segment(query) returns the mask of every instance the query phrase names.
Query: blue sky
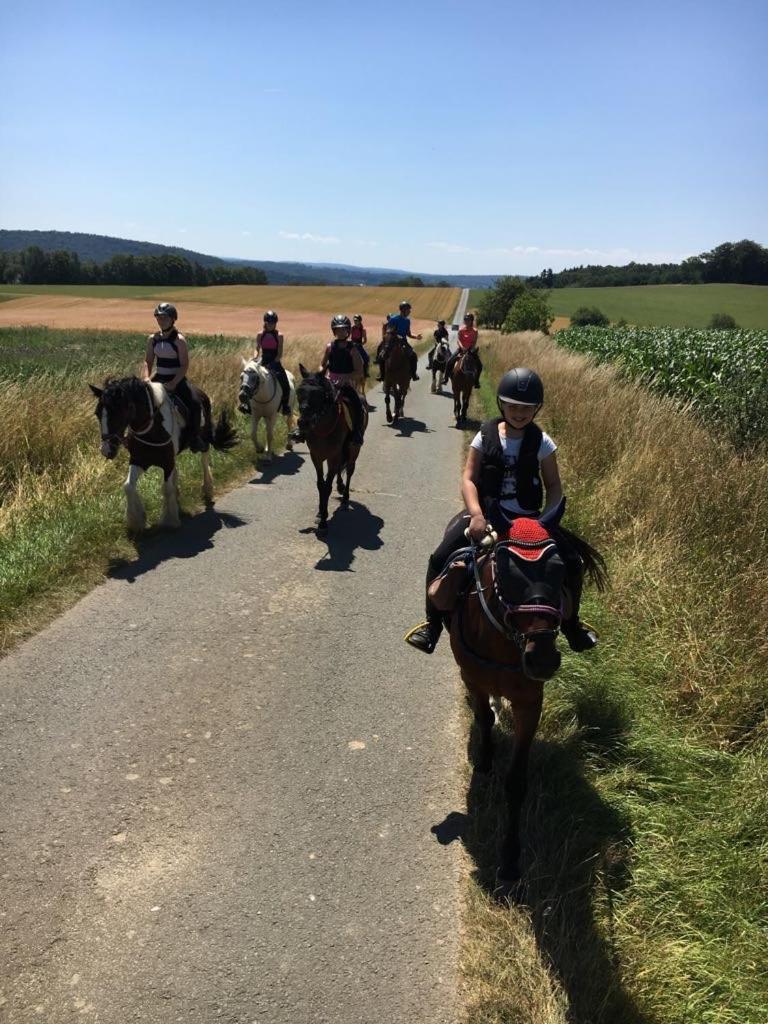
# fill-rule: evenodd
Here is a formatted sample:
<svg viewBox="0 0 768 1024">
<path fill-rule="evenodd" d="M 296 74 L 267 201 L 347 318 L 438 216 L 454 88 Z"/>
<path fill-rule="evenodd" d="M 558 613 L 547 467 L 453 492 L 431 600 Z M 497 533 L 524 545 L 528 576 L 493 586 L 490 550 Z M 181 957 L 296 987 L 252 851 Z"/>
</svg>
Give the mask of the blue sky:
<svg viewBox="0 0 768 1024">
<path fill-rule="evenodd" d="M 763 0 L 647 2 L 456 3 L 295 2 L 73 2 L 44 0 L 31 6 L 4 4 L 0 16 L 0 227 L 94 232 L 174 244 L 222 256 L 350 263 L 446 273 L 529 273 L 576 264 L 675 259 L 745 236 L 768 244 L 768 74 L 768 5 Z"/>
</svg>

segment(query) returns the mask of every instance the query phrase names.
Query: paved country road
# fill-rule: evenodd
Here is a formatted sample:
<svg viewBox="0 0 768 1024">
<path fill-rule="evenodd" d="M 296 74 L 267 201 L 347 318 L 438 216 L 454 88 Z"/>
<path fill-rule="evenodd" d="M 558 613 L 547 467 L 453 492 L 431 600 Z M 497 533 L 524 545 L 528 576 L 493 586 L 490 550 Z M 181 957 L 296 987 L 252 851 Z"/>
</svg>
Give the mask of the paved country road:
<svg viewBox="0 0 768 1024">
<path fill-rule="evenodd" d="M 448 643 L 429 659 L 403 644 L 404 630 L 422 617 L 424 563 L 449 516 L 457 509 L 461 436 L 452 426 L 452 401 L 428 394 L 428 373 L 422 372 L 399 429 L 386 426 L 380 390 L 353 484 L 353 508 L 334 515 L 326 542 L 311 531 L 317 502 L 313 469 L 303 446 L 202 514 L 145 547 L 138 563 L 121 571 L 0 664 L 0 1020 L 11 1022 L 227 1022 L 439 1024 L 456 1020 L 459 851 L 438 844 L 430 829 L 464 804 L 457 768 L 461 751 L 456 684 Z"/>
</svg>

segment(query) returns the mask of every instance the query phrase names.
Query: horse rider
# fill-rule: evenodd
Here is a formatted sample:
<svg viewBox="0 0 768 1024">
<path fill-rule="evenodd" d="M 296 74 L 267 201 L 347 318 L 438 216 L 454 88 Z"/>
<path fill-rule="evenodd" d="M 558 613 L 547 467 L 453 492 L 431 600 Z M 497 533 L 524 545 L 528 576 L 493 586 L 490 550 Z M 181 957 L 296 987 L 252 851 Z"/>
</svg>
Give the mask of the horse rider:
<svg viewBox="0 0 768 1024">
<path fill-rule="evenodd" d="M 362 314 L 357 314 L 353 316 L 353 323 L 350 338 L 360 355 L 364 366 L 364 375 L 367 379 L 369 375 L 369 369 L 370 357 L 365 347 L 367 344 L 367 332 L 363 324 L 363 319 Z"/>
<path fill-rule="evenodd" d="M 148 338 L 144 362 L 141 369 L 142 380 L 162 383 L 166 391 L 180 400 L 186 409 L 188 418 L 189 447 L 192 452 L 206 452 L 209 448 L 208 439 L 201 433 L 202 405 L 196 388 L 188 382 L 186 375 L 189 367 L 189 354 L 187 341 L 175 326 L 178 315 L 176 307 L 168 302 L 161 302 L 155 307 L 154 314 L 159 330 Z M 154 364 L 157 368 L 153 375 Z"/>
<path fill-rule="evenodd" d="M 483 365 L 480 359 L 477 346 L 478 340 L 478 332 L 474 325 L 474 314 L 468 312 L 463 319 L 463 326 L 458 333 L 458 349 L 451 357 L 448 362 L 445 373 L 446 377 L 450 377 L 456 362 L 463 353 L 469 351 L 474 351 L 478 367 L 477 379 L 474 384 L 474 388 L 480 388 L 480 377 L 483 369 Z"/>
<path fill-rule="evenodd" d="M 497 389 L 497 404 L 502 417 L 485 421 L 471 443 L 462 478 L 462 494 L 466 508 L 451 520 L 441 542 L 428 560 L 427 587 L 444 571 L 452 554 L 467 545 L 465 529 L 475 543 L 482 539 L 490 526 L 501 535 L 507 532 L 512 521 L 519 517 L 537 518 L 542 514 L 556 507 L 562 498 L 562 489 L 556 457 L 556 443 L 532 421 L 543 405 L 544 391 L 540 376 L 529 368 L 516 368 L 503 375 Z M 562 621 L 561 630 L 572 650 L 582 652 L 597 645 L 597 633 L 579 618 L 583 578 L 583 563 L 566 538 L 553 531 L 553 536 L 565 565 L 572 606 L 570 617 Z M 406 641 L 425 653 L 433 653 L 443 627 L 442 614 L 435 608 L 427 593 L 426 604 L 427 621 L 409 631 Z M 461 561 L 451 565 L 451 569 L 467 568 Z"/>
<path fill-rule="evenodd" d="M 337 395 L 347 405 L 352 419 L 351 432 L 351 442 L 361 447 L 364 442 L 365 415 L 361 397 L 355 387 L 353 382 L 363 376 L 363 365 L 361 357 L 350 336 L 352 324 L 348 316 L 338 313 L 331 321 L 333 340 L 326 346 L 319 369 L 335 387 Z M 305 441 L 304 435 L 297 426 L 290 436 L 292 440 Z"/>
<path fill-rule="evenodd" d="M 385 340 L 380 349 L 380 356 L 379 360 L 381 375 L 379 379 L 383 379 L 384 373 L 384 363 L 390 347 L 393 342 L 392 330 L 394 329 L 395 335 L 403 339 L 410 358 L 412 380 L 416 381 L 420 379 L 417 373 L 417 366 L 418 358 L 417 354 L 409 344 L 407 338 L 420 341 L 422 337 L 420 333 L 415 336 L 411 333 L 411 323 L 410 318 L 411 304 L 405 299 L 399 305 L 399 314 L 390 317 L 387 324 Z"/>
<path fill-rule="evenodd" d="M 280 410 L 283 415 L 289 416 L 291 412 L 290 405 L 290 385 L 282 361 L 284 342 L 284 336 L 277 331 L 278 315 L 274 310 L 269 310 L 264 313 L 263 320 L 263 330 L 257 335 L 254 354 L 254 359 L 261 358 L 261 365 L 273 374 L 282 391 L 282 398 Z"/>
<path fill-rule="evenodd" d="M 434 357 L 438 350 L 441 344 L 449 345 L 449 333 L 447 329 L 445 320 L 438 320 L 436 329 L 433 332 L 434 343 L 433 347 L 429 350 L 428 357 L 427 369 L 432 370 Z"/>
</svg>

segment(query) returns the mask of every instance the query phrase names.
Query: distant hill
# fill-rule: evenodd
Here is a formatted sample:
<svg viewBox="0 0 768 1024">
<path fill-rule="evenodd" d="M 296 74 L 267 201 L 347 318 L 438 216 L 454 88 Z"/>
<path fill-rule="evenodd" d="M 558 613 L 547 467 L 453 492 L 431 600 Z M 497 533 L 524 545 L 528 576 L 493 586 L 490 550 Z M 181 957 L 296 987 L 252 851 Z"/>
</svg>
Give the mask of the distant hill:
<svg viewBox="0 0 768 1024">
<path fill-rule="evenodd" d="M 206 267 L 229 265 L 243 265 L 258 268 L 265 272 L 271 284 L 287 284 L 377 285 L 411 276 L 414 272 L 388 268 L 357 267 L 345 264 L 307 263 L 221 258 L 174 246 L 77 232 L 9 230 L 0 228 L 0 252 L 17 252 L 35 245 L 46 252 L 61 250 L 77 253 L 81 260 L 102 264 L 117 255 L 147 256 L 174 253 Z M 494 275 L 445 275 L 417 273 L 426 285 L 444 280 L 453 286 L 479 288 L 490 287 L 496 279 Z"/>
</svg>

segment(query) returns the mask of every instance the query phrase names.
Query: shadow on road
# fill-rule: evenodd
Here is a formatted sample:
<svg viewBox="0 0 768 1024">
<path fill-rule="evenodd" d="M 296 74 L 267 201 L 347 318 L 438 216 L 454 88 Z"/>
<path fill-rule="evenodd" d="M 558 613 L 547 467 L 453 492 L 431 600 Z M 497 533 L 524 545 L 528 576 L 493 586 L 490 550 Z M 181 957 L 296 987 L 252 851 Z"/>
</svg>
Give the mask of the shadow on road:
<svg viewBox="0 0 768 1024">
<path fill-rule="evenodd" d="M 292 475 L 298 473 L 305 461 L 305 457 L 295 452 L 286 452 L 273 457 L 272 462 L 265 462 L 260 457 L 256 468 L 259 473 L 248 482 L 254 484 L 271 484 L 277 477 Z"/>
<path fill-rule="evenodd" d="M 372 514 L 366 506 L 352 499 L 348 509 L 338 507 L 329 521 L 327 534 L 321 541 L 327 545 L 327 553 L 318 560 L 314 568 L 323 571 L 354 571 L 351 567 L 355 557 L 355 551 L 359 548 L 376 551 L 384 545 L 380 535 L 384 522 L 382 518 Z"/>
<path fill-rule="evenodd" d="M 396 425 L 391 425 L 392 429 L 397 432 L 395 437 L 406 437 L 410 438 L 414 433 L 428 433 L 435 432 L 425 422 L 405 415 Z"/>
<path fill-rule="evenodd" d="M 620 957 L 612 939 L 614 899 L 629 884 L 632 837 L 627 821 L 604 800 L 583 773 L 584 753 L 576 742 L 564 745 L 535 741 L 532 752 L 529 788 L 522 821 L 524 887 L 519 903 L 498 912 L 520 915 L 520 928 L 532 927 L 543 959 L 560 980 L 569 1002 L 568 1020 L 574 1024 L 651 1024 L 622 986 Z M 472 877 L 490 895 L 495 889 L 499 844 L 506 825 L 504 781 L 513 745 L 510 731 L 494 729 L 495 768 L 490 776 L 473 771 L 467 798 L 467 815 L 454 810 L 430 830 L 443 846 L 460 839 L 475 865 Z M 599 924 L 595 919 L 594 906 L 606 908 Z"/>
<path fill-rule="evenodd" d="M 108 569 L 108 576 L 115 579 L 123 579 L 130 583 L 164 562 L 176 558 L 191 558 L 214 546 L 212 538 L 221 529 L 231 529 L 246 525 L 248 521 L 234 514 L 218 511 L 212 507 L 199 514 L 189 517 L 182 516 L 182 525 L 177 531 L 158 528 L 148 531 L 135 543 L 137 556 L 135 560 L 113 559 Z"/>
</svg>

